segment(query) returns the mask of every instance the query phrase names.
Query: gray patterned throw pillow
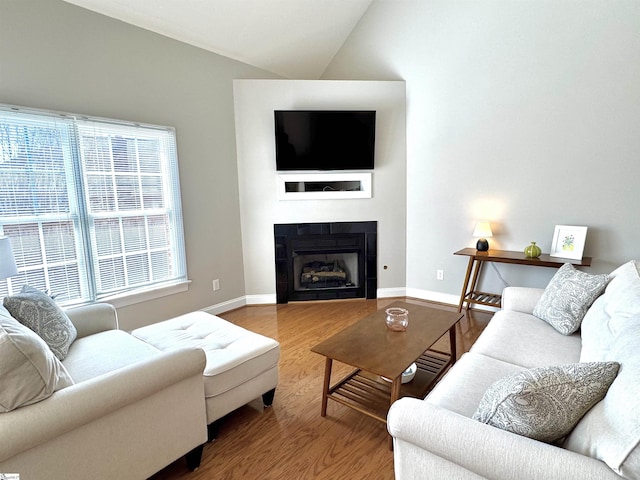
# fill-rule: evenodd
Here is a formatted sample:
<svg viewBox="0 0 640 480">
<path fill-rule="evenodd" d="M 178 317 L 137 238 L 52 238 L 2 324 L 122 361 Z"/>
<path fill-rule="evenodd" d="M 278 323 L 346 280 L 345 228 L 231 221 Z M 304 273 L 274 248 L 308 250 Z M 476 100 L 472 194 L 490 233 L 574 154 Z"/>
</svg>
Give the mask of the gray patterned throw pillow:
<svg viewBox="0 0 640 480">
<path fill-rule="evenodd" d="M 570 335 L 579 329 L 583 318 L 591 305 L 604 290 L 608 281 L 608 274 L 602 274 L 592 275 L 576 270 L 572 265 L 567 263 L 562 266 L 550 281 L 540 299 L 534 308 L 533 315 L 547 322 L 559 332 L 565 335 Z"/>
<path fill-rule="evenodd" d="M 3 303 L 6 308 L 15 319 L 35 332 L 43 339 L 57 358 L 62 361 L 66 358 L 69 348 L 77 336 L 77 330 L 68 317 L 48 295 L 35 288 L 24 285 L 20 293 L 16 295 L 5 297 Z"/>
<path fill-rule="evenodd" d="M 479 421 L 514 433 L 545 442 L 553 442 L 567 435 L 587 412 L 598 402 L 604 398 L 609 387 L 615 379 L 620 365 L 616 362 L 590 362 L 538 368 L 522 371 L 499 380 L 487 389 L 473 418 Z"/>
</svg>

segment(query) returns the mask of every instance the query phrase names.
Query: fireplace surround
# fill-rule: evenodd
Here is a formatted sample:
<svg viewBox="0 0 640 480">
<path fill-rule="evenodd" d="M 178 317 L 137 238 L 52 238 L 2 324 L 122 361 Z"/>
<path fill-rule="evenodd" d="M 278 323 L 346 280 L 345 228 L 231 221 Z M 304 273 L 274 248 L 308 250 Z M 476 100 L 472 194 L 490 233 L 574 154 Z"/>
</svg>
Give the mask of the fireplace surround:
<svg viewBox="0 0 640 480">
<path fill-rule="evenodd" d="M 377 221 L 366 222 L 340 222 L 316 223 L 274 224 L 276 287 L 277 303 L 286 303 L 290 301 L 320 300 L 359 298 L 376 298 L 377 292 Z"/>
</svg>

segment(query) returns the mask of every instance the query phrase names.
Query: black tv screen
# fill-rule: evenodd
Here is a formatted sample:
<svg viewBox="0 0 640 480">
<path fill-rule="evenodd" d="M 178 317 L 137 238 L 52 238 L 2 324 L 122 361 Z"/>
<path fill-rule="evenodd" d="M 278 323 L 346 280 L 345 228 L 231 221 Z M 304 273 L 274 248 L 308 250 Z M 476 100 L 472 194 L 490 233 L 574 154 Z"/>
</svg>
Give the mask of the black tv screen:
<svg viewBox="0 0 640 480">
<path fill-rule="evenodd" d="M 306 170 L 358 170 L 374 168 L 375 135 L 376 111 L 292 111 L 276 110 L 274 113 L 275 119 L 276 167 L 279 171 Z"/>
</svg>

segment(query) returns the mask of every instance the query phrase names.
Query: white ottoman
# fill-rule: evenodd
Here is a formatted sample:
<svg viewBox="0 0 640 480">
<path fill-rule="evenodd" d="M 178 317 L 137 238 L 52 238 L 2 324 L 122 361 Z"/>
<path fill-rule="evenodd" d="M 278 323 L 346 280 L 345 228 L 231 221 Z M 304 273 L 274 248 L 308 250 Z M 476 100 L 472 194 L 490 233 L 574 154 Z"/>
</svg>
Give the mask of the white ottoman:
<svg viewBox="0 0 640 480">
<path fill-rule="evenodd" d="M 200 311 L 196 311 L 168 320 L 137 329 L 131 332 L 133 336 L 163 351 L 171 350 L 187 346 L 203 348 L 206 355 L 206 364 L 204 372 L 204 388 L 210 441 L 215 437 L 220 419 L 227 414 L 261 396 L 266 407 L 271 405 L 278 381 L 278 365 L 280 353 L 279 343 L 275 340 L 245 329 L 216 316 Z"/>
</svg>

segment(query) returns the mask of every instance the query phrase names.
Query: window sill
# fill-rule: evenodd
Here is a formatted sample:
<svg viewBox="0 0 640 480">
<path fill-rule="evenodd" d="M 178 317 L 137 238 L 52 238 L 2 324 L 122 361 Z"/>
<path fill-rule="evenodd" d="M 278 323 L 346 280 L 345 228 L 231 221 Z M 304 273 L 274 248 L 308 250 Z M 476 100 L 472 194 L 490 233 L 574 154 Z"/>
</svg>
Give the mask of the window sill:
<svg viewBox="0 0 640 480">
<path fill-rule="evenodd" d="M 98 301 L 112 304 L 116 308 L 124 307 L 151 300 L 187 291 L 191 281 L 187 280 L 180 283 L 132 293 L 126 293 L 100 298 Z"/>
</svg>

